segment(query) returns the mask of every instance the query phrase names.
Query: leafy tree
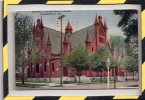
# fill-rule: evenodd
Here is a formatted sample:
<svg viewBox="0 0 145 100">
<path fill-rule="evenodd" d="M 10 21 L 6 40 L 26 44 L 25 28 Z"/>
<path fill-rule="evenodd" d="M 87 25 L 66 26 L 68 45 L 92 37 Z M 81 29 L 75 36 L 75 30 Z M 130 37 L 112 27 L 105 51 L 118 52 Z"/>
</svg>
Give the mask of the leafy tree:
<svg viewBox="0 0 145 100">
<path fill-rule="evenodd" d="M 114 14 L 117 15 L 119 15 L 121 19 L 120 20 L 118 24 L 118 27 L 120 27 L 124 33 L 124 34 L 126 37 L 125 41 L 128 42 L 129 42 L 131 36 L 137 36 L 138 34 L 138 25 L 137 12 L 138 14 L 137 10 L 114 10 Z"/>
<path fill-rule="evenodd" d="M 28 52 L 29 45 L 32 45 L 27 43 L 31 43 L 32 38 L 32 34 L 33 22 L 32 24 L 33 20 L 32 17 L 31 17 L 27 15 L 23 15 L 23 14 L 18 12 L 18 13 L 15 14 L 15 42 L 16 48 L 15 47 L 16 58 L 16 71 L 20 73 L 21 77 L 22 84 L 24 84 L 25 75 L 25 71 L 27 64 L 28 66 L 28 61 L 29 61 L 27 52 Z"/>
<path fill-rule="evenodd" d="M 112 54 L 111 62 L 111 66 L 113 70 L 114 76 L 114 88 L 116 88 L 116 71 L 117 67 L 119 67 L 122 61 L 120 61 L 124 58 L 122 58 L 122 54 L 124 50 L 125 46 L 124 40 L 122 36 L 111 36 L 109 42 L 109 44 L 113 44 L 114 52 L 113 50 L 114 54 L 113 56 Z"/>
<path fill-rule="evenodd" d="M 116 76 L 116 69 L 118 65 L 119 67 L 119 64 L 118 59 L 113 59 L 112 57 L 110 66 L 113 70 L 114 82 L 114 88 L 116 88 L 116 79 L 117 81 Z"/>
<path fill-rule="evenodd" d="M 93 69 L 99 72 L 101 72 L 106 69 L 106 61 L 109 56 L 109 54 L 106 48 L 102 47 L 103 48 L 99 48 L 95 54 L 91 56 L 90 63 L 90 64 L 92 68 Z M 100 81 L 102 84 L 102 76 L 100 76 Z"/>
<path fill-rule="evenodd" d="M 67 56 L 63 61 L 63 65 L 65 65 L 73 67 L 76 69 L 79 77 L 79 83 L 80 85 L 80 81 L 81 71 L 82 69 L 88 67 L 89 65 L 89 56 L 87 50 L 83 48 L 77 48 Z"/>
<path fill-rule="evenodd" d="M 36 50 L 34 50 L 31 54 L 31 59 L 33 63 L 37 63 L 39 60 L 42 53 L 41 52 L 37 47 Z"/>
<path fill-rule="evenodd" d="M 134 79 L 134 71 L 137 71 L 138 73 L 138 63 L 137 59 L 133 58 L 135 57 L 129 56 L 125 59 L 125 65 L 124 63 L 125 70 L 133 73 L 133 81 Z"/>
</svg>

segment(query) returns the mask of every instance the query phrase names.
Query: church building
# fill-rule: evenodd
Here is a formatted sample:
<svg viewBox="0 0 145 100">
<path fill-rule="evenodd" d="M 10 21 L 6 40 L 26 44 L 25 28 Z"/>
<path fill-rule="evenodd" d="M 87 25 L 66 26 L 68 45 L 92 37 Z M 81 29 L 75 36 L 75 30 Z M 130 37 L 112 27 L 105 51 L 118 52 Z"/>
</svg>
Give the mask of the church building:
<svg viewBox="0 0 145 100">
<path fill-rule="evenodd" d="M 103 21 L 101 16 L 97 16 L 97 14 L 93 24 L 89 26 L 84 28 L 77 31 L 73 31 L 73 26 L 69 20 L 66 26 L 65 31 L 66 32 L 62 33 L 62 45 L 61 43 L 61 32 L 54 29 L 49 28 L 43 25 L 43 20 L 39 18 L 33 28 L 33 42 L 32 49 L 29 50 L 29 56 L 32 56 L 32 52 L 39 50 L 41 51 L 41 55 L 39 59 L 36 63 L 33 63 L 31 60 L 27 71 L 27 75 L 28 79 L 47 79 L 56 80 L 60 78 L 61 74 L 61 57 L 62 56 L 64 57 L 66 56 L 76 48 L 80 46 L 82 46 L 85 48 L 87 48 L 88 53 L 91 54 L 95 53 L 97 50 L 99 48 L 103 46 L 107 48 L 108 48 L 108 27 L 106 21 Z M 90 69 L 86 70 L 82 70 L 81 75 L 87 77 L 99 77 L 100 75 L 107 76 L 107 71 L 102 73 L 103 72 L 96 72 Z M 72 68 L 65 68 L 64 66 L 63 70 L 63 74 L 64 80 L 66 79 L 75 77 L 76 73 L 76 70 Z M 118 75 L 122 75 L 121 68 Z M 112 73 L 110 70 L 110 75 L 112 75 Z M 61 44 L 62 46 L 62 50 L 61 49 Z M 62 54 L 63 55 L 61 55 L 61 50 L 62 52 Z"/>
</svg>

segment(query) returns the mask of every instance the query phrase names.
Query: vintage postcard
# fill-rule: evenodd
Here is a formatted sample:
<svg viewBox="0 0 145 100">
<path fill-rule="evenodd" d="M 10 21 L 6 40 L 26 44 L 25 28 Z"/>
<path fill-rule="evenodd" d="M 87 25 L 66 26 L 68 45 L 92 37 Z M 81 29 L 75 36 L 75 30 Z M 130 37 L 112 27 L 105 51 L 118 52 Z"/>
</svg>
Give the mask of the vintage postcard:
<svg viewBox="0 0 145 100">
<path fill-rule="evenodd" d="M 16 89 L 20 90 L 47 89 L 65 89 L 83 90 L 118 89 L 130 89 L 139 88 L 139 63 L 138 32 L 138 11 L 131 9 L 125 9 L 121 10 L 63 10 L 41 11 L 19 11 L 15 13 L 14 24 L 15 22 L 15 65 Z"/>
</svg>

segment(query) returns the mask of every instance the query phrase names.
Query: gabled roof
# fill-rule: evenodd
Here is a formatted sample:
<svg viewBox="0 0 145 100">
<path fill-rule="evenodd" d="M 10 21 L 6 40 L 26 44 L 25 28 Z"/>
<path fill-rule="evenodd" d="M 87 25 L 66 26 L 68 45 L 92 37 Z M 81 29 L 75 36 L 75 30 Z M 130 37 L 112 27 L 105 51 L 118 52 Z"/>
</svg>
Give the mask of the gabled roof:
<svg viewBox="0 0 145 100">
<path fill-rule="evenodd" d="M 48 38 L 48 34 L 49 32 L 49 36 L 51 40 L 51 47 L 52 53 L 56 54 L 60 53 L 60 49 L 61 37 L 61 33 L 60 32 L 50 28 L 45 27 L 43 28 L 44 34 L 44 38 L 45 44 L 47 42 Z M 63 37 L 62 40 L 63 42 L 64 38 L 64 34 L 63 32 L 62 37 Z"/>
<path fill-rule="evenodd" d="M 74 48 L 81 46 L 80 45 L 84 47 L 86 47 L 85 43 L 87 34 L 87 30 L 88 31 L 88 35 L 89 35 L 90 42 L 92 42 L 95 36 L 95 32 L 96 34 L 95 29 L 95 25 L 90 25 L 92 26 L 89 26 L 80 30 L 73 33 L 72 34 L 70 37 L 70 39 L 69 39 L 71 43 L 73 49 Z"/>
<path fill-rule="evenodd" d="M 87 34 L 87 30 L 88 32 L 90 42 L 92 42 L 94 38 L 95 34 L 95 25 L 90 25 L 92 26 L 89 26 L 73 33 L 72 34 L 69 39 L 70 44 L 71 42 L 71 47 L 72 49 L 77 47 L 81 45 L 81 46 L 86 47 L 85 42 Z M 60 48 L 61 44 L 60 46 L 61 40 L 61 32 L 50 28 L 45 27 L 43 28 L 44 34 L 44 39 L 46 43 L 48 39 L 48 34 L 49 32 L 49 36 L 51 40 L 51 45 L 52 43 L 51 47 L 53 55 L 54 54 L 59 54 L 60 52 Z M 66 33 L 62 33 L 62 42 L 63 42 L 65 34 Z"/>
</svg>

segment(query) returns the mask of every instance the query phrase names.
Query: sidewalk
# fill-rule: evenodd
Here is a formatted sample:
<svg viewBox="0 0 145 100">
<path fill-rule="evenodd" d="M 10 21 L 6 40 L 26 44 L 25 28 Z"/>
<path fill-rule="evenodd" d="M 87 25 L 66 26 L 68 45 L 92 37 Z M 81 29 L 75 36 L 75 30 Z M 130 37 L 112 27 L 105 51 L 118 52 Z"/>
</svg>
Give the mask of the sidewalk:
<svg viewBox="0 0 145 100">
<path fill-rule="evenodd" d="M 23 90 L 32 89 L 36 89 L 34 90 L 41 89 L 106 89 L 107 87 L 107 83 L 101 83 L 97 82 L 99 83 L 81 83 L 80 85 L 77 83 L 75 83 L 63 84 L 63 88 L 62 86 L 61 88 L 59 83 L 46 83 L 46 84 L 45 86 L 41 86 L 36 88 L 30 87 L 17 87 L 18 90 L 25 89 Z M 122 89 L 133 88 L 131 89 L 135 88 L 138 88 L 138 81 L 131 81 L 127 82 L 117 82 L 116 84 L 116 88 Z M 112 81 L 110 84 L 110 89 L 113 89 L 114 88 L 114 84 Z"/>
</svg>

